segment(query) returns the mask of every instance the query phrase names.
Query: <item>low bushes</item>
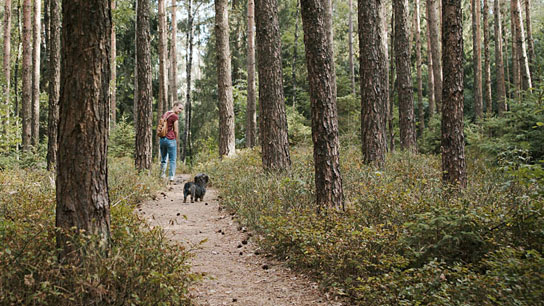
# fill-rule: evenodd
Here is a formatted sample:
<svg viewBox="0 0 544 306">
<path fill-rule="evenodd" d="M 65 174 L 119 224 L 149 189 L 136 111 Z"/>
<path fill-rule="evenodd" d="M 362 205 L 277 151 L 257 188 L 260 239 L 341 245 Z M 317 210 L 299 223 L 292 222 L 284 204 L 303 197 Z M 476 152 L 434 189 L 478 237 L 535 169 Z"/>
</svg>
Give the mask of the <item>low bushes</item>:
<svg viewBox="0 0 544 306">
<path fill-rule="evenodd" d="M 78 238 L 76 248 L 85 253 L 84 261 L 76 265 L 59 263 L 55 239 L 56 229 L 54 225 L 55 210 L 54 183 L 50 173 L 43 171 L 6 170 L 0 173 L 0 304 L 35 304 L 86 305 L 90 304 L 111 305 L 189 304 L 188 287 L 197 277 L 189 273 L 187 262 L 189 255 L 182 247 L 170 244 L 161 230 L 149 228 L 134 212 L 133 204 L 153 194 L 159 185 L 150 176 L 137 176 L 129 160 L 111 160 L 110 165 L 110 181 L 112 247 L 107 254 L 92 250 L 93 238 L 82 236 Z"/>
<path fill-rule="evenodd" d="M 487 304 L 530 305 L 540 303 L 544 296 L 544 272 L 542 255 L 544 219 L 543 202 L 538 180 L 523 179 L 531 176 L 504 169 L 492 168 L 479 159 L 469 157 L 469 187 L 457 196 L 441 184 L 440 160 L 434 156 L 397 153 L 388 156 L 385 167 L 380 170 L 360 163 L 359 149 L 351 147 L 342 151 L 342 170 L 346 203 L 346 212 L 326 210 L 318 213 L 313 203 L 315 198 L 312 155 L 308 148 L 298 148 L 292 153 L 293 167 L 287 174 L 263 173 L 258 152 L 250 150 L 241 152 L 237 157 L 202 165 L 220 189 L 224 204 L 237 213 L 240 221 L 254 230 L 263 249 L 295 266 L 314 274 L 325 287 L 349 298 L 354 305 L 397 305 L 432 304 L 436 305 Z"/>
</svg>

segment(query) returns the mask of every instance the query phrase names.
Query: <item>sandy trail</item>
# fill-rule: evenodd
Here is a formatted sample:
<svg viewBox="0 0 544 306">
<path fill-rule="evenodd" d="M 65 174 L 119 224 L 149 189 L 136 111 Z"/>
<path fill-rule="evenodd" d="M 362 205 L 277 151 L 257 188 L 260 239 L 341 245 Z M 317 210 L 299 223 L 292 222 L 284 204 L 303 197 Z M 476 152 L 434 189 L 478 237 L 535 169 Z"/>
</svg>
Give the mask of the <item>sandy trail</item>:
<svg viewBox="0 0 544 306">
<path fill-rule="evenodd" d="M 156 200 L 144 202 L 139 209 L 140 214 L 153 225 L 163 227 L 172 240 L 183 244 L 190 248 L 198 245 L 202 241 L 206 241 L 194 249 L 192 262 L 193 272 L 205 273 L 205 279 L 191 288 L 194 301 L 199 305 L 341 305 L 342 303 L 330 299 L 318 289 L 316 284 L 303 275 L 295 273 L 284 265 L 260 254 L 250 235 L 234 221 L 232 216 L 220 206 L 216 189 L 208 188 L 203 202 L 183 203 L 183 184 L 190 179 L 190 175 L 180 175 L 167 192 L 160 193 Z"/>
</svg>

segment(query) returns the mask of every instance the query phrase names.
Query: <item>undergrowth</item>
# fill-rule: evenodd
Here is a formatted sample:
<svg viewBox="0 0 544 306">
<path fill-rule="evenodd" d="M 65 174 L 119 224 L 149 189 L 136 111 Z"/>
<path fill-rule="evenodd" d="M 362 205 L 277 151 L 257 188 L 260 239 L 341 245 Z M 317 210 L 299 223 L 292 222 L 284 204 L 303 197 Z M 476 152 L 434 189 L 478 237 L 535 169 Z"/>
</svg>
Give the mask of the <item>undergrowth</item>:
<svg viewBox="0 0 544 306">
<path fill-rule="evenodd" d="M 170 244 L 163 231 L 146 225 L 134 212 L 134 204 L 154 194 L 161 186 L 155 177 L 137 174 L 130 159 L 112 159 L 109 163 L 109 173 L 112 245 L 107 255 L 89 248 L 92 244 L 92 237 L 80 237 L 78 246 L 86 256 L 78 265 L 59 263 L 55 237 L 55 196 L 53 176 L 44 170 L 27 170 L 15 169 L 0 171 L 0 304 L 65 305 L 171 305 L 190 304 L 187 287 L 198 278 L 189 272 L 187 261 L 190 255 L 187 250 L 177 245 Z"/>
<path fill-rule="evenodd" d="M 543 198 L 539 181 L 523 180 L 517 170 L 505 168 L 491 168 L 482 159 L 469 157 L 469 186 L 459 195 L 441 185 L 440 157 L 405 153 L 390 154 L 383 170 L 362 164 L 358 147 L 348 147 L 341 154 L 344 192 L 346 196 L 346 212 L 327 210 L 318 213 L 314 203 L 315 193 L 312 154 L 309 148 L 296 148 L 292 153 L 292 169 L 287 173 L 276 174 L 263 172 L 259 152 L 247 149 L 234 158 L 212 161 L 199 166 L 211 175 L 214 185 L 220 189 L 223 204 L 236 213 L 240 221 L 254 230 L 263 249 L 294 266 L 313 274 L 326 288 L 349 298 L 353 304 L 364 305 L 536 305 L 544 299 L 544 260 L 542 256 L 544 240 Z"/>
</svg>

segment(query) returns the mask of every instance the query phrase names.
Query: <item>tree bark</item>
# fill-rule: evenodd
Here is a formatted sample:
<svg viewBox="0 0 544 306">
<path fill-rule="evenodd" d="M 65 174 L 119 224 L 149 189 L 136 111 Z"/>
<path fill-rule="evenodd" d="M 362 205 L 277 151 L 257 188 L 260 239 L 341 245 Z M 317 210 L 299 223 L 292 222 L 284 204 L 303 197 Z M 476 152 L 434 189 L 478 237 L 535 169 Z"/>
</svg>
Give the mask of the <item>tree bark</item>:
<svg viewBox="0 0 544 306">
<path fill-rule="evenodd" d="M 59 106 L 60 90 L 60 68 L 61 70 L 60 55 L 61 24 L 60 15 L 61 13 L 60 0 L 50 0 L 50 25 L 49 70 L 49 100 L 48 123 L 48 142 L 47 165 L 49 171 L 55 169 L 57 163 L 58 139 Z"/>
<path fill-rule="evenodd" d="M 484 67 L 483 71 L 484 83 L 484 100 L 486 107 L 486 112 L 490 117 L 493 113 L 492 101 L 491 80 L 491 63 L 490 54 L 490 38 L 489 21 L 488 19 L 489 15 L 489 11 L 488 0 L 483 0 L 483 18 L 484 48 Z"/>
<path fill-rule="evenodd" d="M 472 15 L 472 19 L 473 57 L 474 81 L 474 105 L 475 119 L 478 120 L 483 117 L 482 84 L 482 75 L 481 52 L 481 29 L 480 25 L 481 21 L 480 15 L 481 9 L 480 4 L 480 0 L 471 0 Z"/>
<path fill-rule="evenodd" d="M 415 122 L 413 100 L 413 94 L 411 74 L 411 61 L 408 21 L 408 0 L 393 0 L 393 9 L 395 17 L 395 41 L 394 45 L 397 73 L 397 84 L 399 100 L 399 113 L 400 139 L 401 149 L 412 151 L 416 151 L 416 143 Z"/>
<path fill-rule="evenodd" d="M 59 149 L 58 158 L 62 161 L 57 168 L 56 193 L 57 204 L 56 213 L 56 226 L 64 230 L 57 235 L 57 245 L 64 250 L 60 254 L 68 258 L 77 256 L 75 247 L 68 241 L 70 236 L 65 234 L 74 228 L 99 236 L 103 242 L 97 245 L 108 247 L 110 239 L 110 206 L 108 193 L 107 146 L 108 133 L 109 99 L 111 14 L 109 0 L 88 1 L 84 0 L 64 0 L 62 4 L 63 8 L 62 33 L 62 65 L 59 134 Z"/>
<path fill-rule="evenodd" d="M 388 47 L 386 42 L 386 49 L 385 47 L 386 54 L 386 58 L 388 58 L 388 64 L 387 69 L 389 73 L 387 80 L 389 87 L 388 99 L 386 113 L 386 118 L 388 130 L 389 143 L 389 147 L 387 149 L 391 152 L 395 151 L 395 139 L 393 119 L 394 119 L 395 92 L 396 88 L 395 69 L 395 58 L 394 54 L 395 34 L 395 15 L 391 12 L 390 24 L 391 28 L 390 39 L 391 43 L 389 44 L 390 48 L 390 52 L 388 52 Z M 384 17 L 384 22 L 388 18 Z M 387 28 L 387 25 L 384 25 L 384 28 Z"/>
<path fill-rule="evenodd" d="M 219 103 L 219 153 L 221 157 L 226 156 L 232 156 L 235 152 L 235 137 L 234 112 L 232 88 L 231 67 L 229 41 L 229 35 L 228 0 L 215 0 L 215 28 L 217 48 L 218 97 Z"/>
<path fill-rule="evenodd" d="M 28 151 L 31 145 L 32 127 L 32 116 L 33 112 L 32 103 L 32 39 L 32 21 L 31 23 L 32 9 L 31 0 L 24 0 L 23 5 L 23 52 L 22 75 L 22 143 L 23 151 Z"/>
<path fill-rule="evenodd" d="M 187 55 L 186 66 L 187 88 L 186 96 L 185 119 L 185 126 L 184 131 L 183 148 L 182 159 L 185 163 L 186 158 L 189 154 L 191 147 L 191 115 L 192 110 L 191 91 L 192 62 L 193 42 L 193 29 L 192 0 L 188 0 L 188 14 L 187 37 Z"/>
<path fill-rule="evenodd" d="M 2 131 L 5 135 L 5 126 L 9 123 L 10 113 L 10 92 L 11 70 L 11 16 L 12 12 L 11 7 L 11 0 L 5 0 L 4 13 L 4 22 L 3 45 L 3 71 L 5 82 L 3 90 L 4 97 L 3 98 L 4 109 L 5 114 L 1 121 L 3 126 Z"/>
<path fill-rule="evenodd" d="M 295 27 L 294 38 L 293 51 L 292 74 L 292 87 L 293 95 L 292 104 L 293 110 L 297 110 L 296 109 L 297 87 L 296 72 L 298 53 L 298 46 L 299 30 L 298 32 L 299 26 L 299 10 L 300 2 L 301 1 L 297 0 L 296 4 L 295 17 L 294 15 L 295 21 Z"/>
<path fill-rule="evenodd" d="M 158 122 L 167 109 L 165 107 L 167 102 L 167 72 L 166 68 L 167 58 L 166 54 L 167 50 L 166 15 L 165 0 L 158 0 L 158 10 L 159 44 L 159 83 L 157 117 L 157 122 Z M 157 136 L 157 141 L 156 145 L 160 156 L 160 149 L 159 142 L 160 140 Z"/>
<path fill-rule="evenodd" d="M 360 77 L 361 93 L 361 115 L 362 147 L 363 159 L 365 163 L 375 163 L 378 165 L 383 165 L 385 159 L 386 145 L 386 115 L 388 99 L 388 93 L 386 43 L 386 32 L 384 24 L 385 14 L 385 1 L 381 0 L 371 0 L 369 1 L 359 0 L 358 5 L 358 16 L 360 61 L 361 73 Z"/>
<path fill-rule="evenodd" d="M 133 113 L 133 117 L 134 129 L 135 133 L 137 132 L 138 120 L 138 78 L 138 64 L 137 66 L 138 60 L 138 4 L 139 0 L 135 0 L 135 26 L 134 47 L 135 45 L 134 52 L 135 56 L 134 57 L 134 86 Z"/>
<path fill-rule="evenodd" d="M 443 182 L 465 187 L 467 183 L 466 166 L 464 150 L 463 109 L 464 100 L 463 91 L 463 38 L 462 15 L 461 0 L 444 0 L 442 12 L 443 18 L 442 32 L 443 50 L 444 80 L 442 112 L 442 139 L 441 137 Z"/>
<path fill-rule="evenodd" d="M 442 59 L 441 53 L 440 28 L 440 21 L 437 12 L 438 5 L 436 4 L 441 0 L 427 0 L 427 25 L 429 28 L 431 43 L 431 47 L 433 68 L 434 90 L 435 88 L 434 96 L 434 100 L 436 104 L 437 108 L 435 109 L 439 110 L 442 102 Z"/>
<path fill-rule="evenodd" d="M 428 84 L 428 93 L 429 113 L 429 117 L 433 117 L 437 110 L 435 99 L 435 93 L 434 72 L 433 65 L 432 48 L 430 26 L 429 28 L 428 17 L 427 20 L 427 58 L 427 62 Z M 427 18 L 428 16 L 428 7 L 427 5 Z"/>
<path fill-rule="evenodd" d="M 260 126 L 262 153 L 262 162 L 265 170 L 287 170 L 291 165 L 289 149 L 287 123 L 283 89 L 281 43 L 281 39 L 279 28 L 277 0 L 256 0 L 255 5 L 256 33 L 257 53 L 258 54 L 257 63 L 259 81 L 259 102 Z"/>
<path fill-rule="evenodd" d="M 138 71 L 138 99 L 136 136 L 135 147 L 135 165 L 137 170 L 141 171 L 146 170 L 150 170 L 152 157 L 152 87 L 151 63 L 150 46 L 150 5 L 149 0 L 138 0 L 138 16 L 137 20 L 138 26 L 137 38 L 138 62 L 136 63 Z"/>
<path fill-rule="evenodd" d="M 503 35 L 504 57 L 503 55 L 504 61 L 505 71 L 506 93 L 506 98 L 513 98 L 513 92 L 512 88 L 513 80 L 511 77 L 509 60 L 508 55 L 509 54 L 508 47 L 513 45 L 509 43 L 508 38 L 506 23 L 505 19 L 502 19 L 501 26 L 502 31 Z M 500 8 L 500 13 L 502 16 L 506 16 L 507 4 L 503 2 Z M 505 103 L 506 109 L 508 109 L 508 105 Z M 513 50 L 512 53 L 513 55 Z"/>
<path fill-rule="evenodd" d="M 515 45 L 515 54 L 516 70 L 513 70 L 516 74 L 514 78 L 514 83 L 517 84 L 516 89 L 521 90 L 526 90 L 532 87 L 529 67 L 526 48 L 525 41 L 525 37 L 521 15 L 520 4 L 519 0 L 511 0 L 512 26 L 513 45 Z M 518 93 L 518 100 L 520 97 Z"/>
<path fill-rule="evenodd" d="M 415 27 L 416 31 L 416 61 L 417 77 L 418 95 L 418 120 L 419 122 L 418 127 L 419 131 L 419 135 L 422 135 L 425 127 L 424 116 L 425 113 L 423 105 L 423 94 L 422 73 L 421 68 L 422 64 L 421 51 L 422 48 L 421 43 L 421 37 L 420 14 L 420 7 L 419 0 L 415 0 L 415 17 L 416 23 Z"/>
<path fill-rule="evenodd" d="M 527 39 L 527 49 L 528 59 L 531 81 L 534 81 L 533 67 L 536 59 L 536 56 L 534 46 L 534 41 L 532 33 L 531 10 L 531 1 L 529 0 L 524 1 L 525 6 L 525 10 Z"/>
<path fill-rule="evenodd" d="M 349 33 L 348 31 L 349 38 L 349 62 L 350 76 L 352 93 L 354 97 L 356 96 L 355 79 L 354 61 L 353 59 L 354 55 L 353 48 L 353 25 L 352 14 L 353 16 L 352 0 L 349 0 L 349 21 L 348 19 L 349 27 Z"/>
<path fill-rule="evenodd" d="M 36 146 L 39 142 L 40 107 L 40 67 L 41 27 L 41 0 L 34 0 L 33 36 L 32 61 L 33 59 L 32 70 L 32 117 L 31 140 L 32 145 Z"/>
<path fill-rule="evenodd" d="M 256 146 L 256 98 L 255 67 L 255 33 L 254 29 L 255 25 L 255 14 L 254 16 L 255 7 L 254 0 L 248 0 L 248 51 L 247 60 L 248 82 L 248 89 L 246 119 L 246 146 L 250 148 Z M 294 79 L 294 83 L 296 88 L 296 81 Z M 296 51 L 296 44 L 295 49 Z"/>
<path fill-rule="evenodd" d="M 112 19 L 111 36 L 111 86 L 110 84 L 111 95 L 110 97 L 111 101 L 110 112 L 111 110 L 110 123 L 110 129 L 115 126 L 116 122 L 116 112 L 117 106 L 116 99 L 117 85 L 116 80 L 117 76 L 116 61 L 116 34 L 115 25 Z M 116 0 L 111 0 L 111 6 L 113 12 L 116 8 Z"/>
<path fill-rule="evenodd" d="M 334 207 L 338 209 L 344 209 L 344 200 L 339 158 L 338 119 L 337 115 L 335 67 L 333 52 L 332 17 L 332 9 L 331 0 L 301 0 L 301 8 L 309 83 L 312 120 L 312 135 L 314 150 L 315 183 L 318 207 Z"/>
<path fill-rule="evenodd" d="M 177 19 L 176 15 L 177 7 L 177 0 L 172 0 L 172 11 L 171 20 L 172 24 L 171 43 L 171 48 L 170 52 L 171 60 L 171 72 L 172 76 L 171 83 L 170 88 L 171 86 L 171 106 L 178 102 L 177 89 Z"/>
<path fill-rule="evenodd" d="M 495 53 L 497 88 L 497 100 L 498 112 L 499 116 L 503 114 L 506 110 L 506 95 L 505 76 L 503 54 L 503 38 L 501 17 L 500 6 L 500 0 L 494 0 L 494 20 L 495 42 Z"/>
</svg>

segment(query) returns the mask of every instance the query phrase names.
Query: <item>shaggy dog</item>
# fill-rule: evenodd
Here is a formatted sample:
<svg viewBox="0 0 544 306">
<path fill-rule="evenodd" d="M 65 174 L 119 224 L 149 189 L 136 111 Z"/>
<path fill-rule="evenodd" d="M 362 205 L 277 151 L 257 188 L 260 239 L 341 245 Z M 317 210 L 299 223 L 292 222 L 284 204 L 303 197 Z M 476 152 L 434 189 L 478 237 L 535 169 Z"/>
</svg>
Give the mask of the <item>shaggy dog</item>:
<svg viewBox="0 0 544 306">
<path fill-rule="evenodd" d="M 205 174 L 201 173 L 196 175 L 193 182 L 189 182 L 185 183 L 184 188 L 184 203 L 185 203 L 188 195 L 191 195 L 191 204 L 196 200 L 200 199 L 202 201 L 206 191 L 206 186 L 210 178 Z"/>
</svg>

